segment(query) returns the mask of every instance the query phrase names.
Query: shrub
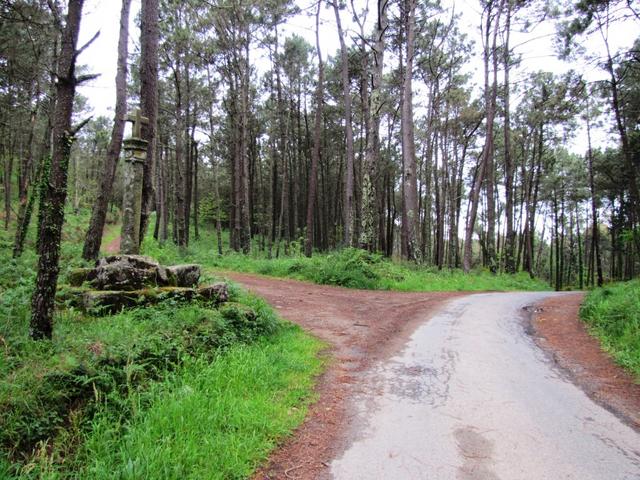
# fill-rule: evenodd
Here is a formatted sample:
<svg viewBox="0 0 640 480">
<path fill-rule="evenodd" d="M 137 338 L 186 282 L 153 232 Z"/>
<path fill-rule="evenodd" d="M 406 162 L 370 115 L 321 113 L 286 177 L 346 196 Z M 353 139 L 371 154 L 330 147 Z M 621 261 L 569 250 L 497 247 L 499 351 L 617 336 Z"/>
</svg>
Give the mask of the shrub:
<svg viewBox="0 0 640 480">
<path fill-rule="evenodd" d="M 587 296 L 580 310 L 580 316 L 589 326 L 602 343 L 603 347 L 612 354 L 618 363 L 627 368 L 640 379 L 640 280 L 608 285 L 602 288 L 591 291 Z"/>
</svg>

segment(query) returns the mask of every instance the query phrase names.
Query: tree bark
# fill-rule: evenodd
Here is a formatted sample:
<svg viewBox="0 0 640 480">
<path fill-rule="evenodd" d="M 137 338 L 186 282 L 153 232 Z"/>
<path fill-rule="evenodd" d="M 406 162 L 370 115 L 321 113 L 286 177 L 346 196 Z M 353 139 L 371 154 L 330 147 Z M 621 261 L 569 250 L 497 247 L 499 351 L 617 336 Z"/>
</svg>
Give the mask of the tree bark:
<svg viewBox="0 0 640 480">
<path fill-rule="evenodd" d="M 505 152 L 504 154 L 505 170 L 505 206 L 506 226 L 504 252 L 505 264 L 505 272 L 512 274 L 516 272 L 515 253 L 515 235 L 513 223 L 514 215 L 514 168 L 511 147 L 510 101 L 510 49 L 509 45 L 511 21 L 512 5 L 511 0 L 507 0 L 507 5 L 505 27 L 505 43 L 503 49 L 504 79 L 504 145 Z"/>
<path fill-rule="evenodd" d="M 141 24 L 140 83 L 141 87 L 140 94 L 140 104 L 142 115 L 148 118 L 148 125 L 142 127 L 142 138 L 148 142 L 147 158 L 144 164 L 143 175 L 142 208 L 140 232 L 140 243 L 144 239 L 154 201 L 153 174 L 155 167 L 158 103 L 158 80 L 159 0 L 141 0 Z"/>
<path fill-rule="evenodd" d="M 412 84 L 415 42 L 415 18 L 416 0 L 405 0 L 403 6 L 404 10 L 403 15 L 406 37 L 406 57 L 403 82 L 403 95 L 401 121 L 402 125 L 403 188 L 404 207 L 406 224 L 403 229 L 405 236 L 404 240 L 405 246 L 405 259 L 420 263 L 418 233 L 419 215 L 417 193 L 417 181 L 414 134 Z"/>
<path fill-rule="evenodd" d="M 377 22 L 374 30 L 373 63 L 371 70 L 371 91 L 369 96 L 370 106 L 366 105 L 363 107 L 368 109 L 367 122 L 367 132 L 365 162 L 362 187 L 363 207 L 360 246 L 374 251 L 376 244 L 376 229 L 384 231 L 384 218 L 380 213 L 383 209 L 380 204 L 384 202 L 384 189 L 380 188 L 379 181 L 381 168 L 380 161 L 380 120 L 382 104 L 382 94 L 381 90 L 384 61 L 385 40 L 384 36 L 388 26 L 387 17 L 388 0 L 377 0 Z"/>
<path fill-rule="evenodd" d="M 314 236 L 314 214 L 317 186 L 318 166 L 320 157 L 321 141 L 322 119 L 324 88 L 324 69 L 320 47 L 319 28 L 319 23 L 320 11 L 322 2 L 319 0 L 316 15 L 316 50 L 318 58 L 318 81 L 316 89 L 316 106 L 313 137 L 313 148 L 311 158 L 311 165 L 308 184 L 308 192 L 306 223 L 305 255 L 310 258 L 313 252 Z"/>
<path fill-rule="evenodd" d="M 57 70 L 56 103 L 54 113 L 53 138 L 51 165 L 49 180 L 44 190 L 45 195 L 41 202 L 43 207 L 41 229 L 39 233 L 39 258 L 35 289 L 31 300 L 32 312 L 30 324 L 30 335 L 33 339 L 52 338 L 54 303 L 59 271 L 59 262 L 62 227 L 64 220 L 64 209 L 67 193 L 68 167 L 71 147 L 75 133 L 71 126 L 73 103 L 76 86 L 80 83 L 75 75 L 75 63 L 78 52 L 76 48 L 84 0 L 69 0 L 66 23 L 62 37 L 62 43 Z"/>
<path fill-rule="evenodd" d="M 335 0 L 333 4 L 340 44 L 341 58 L 341 75 L 343 90 L 343 101 L 345 128 L 346 144 L 346 162 L 344 174 L 343 217 L 343 244 L 347 247 L 352 245 L 353 207 L 354 185 L 354 146 L 352 121 L 350 83 L 349 76 L 349 61 L 347 47 L 344 38 L 344 33 L 342 28 L 338 5 Z"/>
<path fill-rule="evenodd" d="M 602 260 L 600 250 L 599 230 L 598 219 L 598 207 L 595 187 L 593 165 L 593 154 L 591 144 L 591 126 L 589 108 L 589 99 L 587 98 L 586 118 L 587 126 L 587 135 L 588 143 L 587 158 L 588 166 L 589 184 L 591 199 L 592 225 L 592 254 L 595 255 L 595 260 L 597 275 L 597 286 L 600 287 L 603 285 L 603 277 Z"/>
</svg>

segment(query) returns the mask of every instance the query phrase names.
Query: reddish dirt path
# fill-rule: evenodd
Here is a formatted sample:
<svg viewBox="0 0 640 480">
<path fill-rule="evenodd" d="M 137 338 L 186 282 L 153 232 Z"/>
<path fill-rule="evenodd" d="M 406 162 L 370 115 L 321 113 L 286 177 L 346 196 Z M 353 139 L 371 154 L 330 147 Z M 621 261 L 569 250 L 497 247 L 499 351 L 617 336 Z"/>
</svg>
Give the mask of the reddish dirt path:
<svg viewBox="0 0 640 480">
<path fill-rule="evenodd" d="M 116 237 L 103 247 L 104 252 L 111 255 L 118 254 L 120 250 L 121 237 L 119 235 Z"/>
<path fill-rule="evenodd" d="M 579 320 L 578 312 L 584 293 L 549 298 L 539 305 L 540 310 L 532 317 L 532 326 L 537 336 L 536 340 L 539 346 L 551 353 L 556 363 L 571 376 L 572 380 L 580 386 L 593 400 L 619 416 L 636 429 L 640 428 L 640 384 L 636 383 L 632 377 L 614 362 L 608 354 L 601 350 L 598 340 L 589 335 L 584 323 Z"/>
<path fill-rule="evenodd" d="M 317 384 L 318 401 L 311 406 L 306 420 L 293 436 L 271 455 L 269 463 L 254 476 L 254 480 L 287 479 L 301 479 L 305 480 L 329 478 L 329 462 L 348 445 L 341 434 L 355 421 L 347 407 L 347 399 L 358 392 L 360 375 L 374 362 L 387 358 L 401 347 L 416 327 L 439 309 L 447 300 L 465 294 L 456 292 L 412 293 L 353 290 L 224 271 L 225 276 L 240 283 L 272 304 L 283 317 L 293 321 L 329 344 L 329 366 Z M 533 333 L 538 344 L 552 355 L 557 363 L 589 396 L 636 428 L 640 427 L 640 386 L 602 351 L 597 341 L 589 335 L 578 316 L 578 310 L 584 294 L 578 293 L 548 299 L 541 303 L 539 311 L 532 318 Z"/>
<path fill-rule="evenodd" d="M 329 345 L 330 365 L 318 381 L 318 400 L 310 409 L 306 420 L 293 436 L 271 456 L 269 464 L 255 475 L 255 479 L 317 479 L 326 476 L 328 463 L 342 448 L 339 433 L 347 429 L 351 420 L 348 415 L 346 398 L 355 393 L 358 377 L 371 363 L 384 358 L 401 346 L 416 327 L 438 309 L 447 300 L 464 294 L 455 292 L 413 293 L 354 290 L 224 271 L 226 276 L 266 299 L 285 318 L 298 324 Z"/>
</svg>

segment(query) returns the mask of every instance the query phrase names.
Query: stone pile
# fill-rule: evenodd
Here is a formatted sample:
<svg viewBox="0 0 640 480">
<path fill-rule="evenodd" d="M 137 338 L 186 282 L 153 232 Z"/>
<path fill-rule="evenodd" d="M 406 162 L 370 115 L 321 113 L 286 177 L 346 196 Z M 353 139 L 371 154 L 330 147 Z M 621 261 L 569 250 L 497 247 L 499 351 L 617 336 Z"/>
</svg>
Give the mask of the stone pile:
<svg viewBox="0 0 640 480">
<path fill-rule="evenodd" d="M 102 258 L 97 263 L 95 268 L 78 269 L 71 272 L 68 277 L 69 284 L 75 288 L 71 291 L 70 296 L 73 304 L 88 312 L 114 313 L 123 309 L 154 304 L 166 301 L 174 301 L 178 302 L 198 300 L 220 305 L 228 300 L 227 284 L 220 282 L 203 286 L 198 285 L 201 272 L 199 265 L 192 264 L 169 266 L 163 266 L 150 257 L 139 255 L 114 255 Z"/>
</svg>

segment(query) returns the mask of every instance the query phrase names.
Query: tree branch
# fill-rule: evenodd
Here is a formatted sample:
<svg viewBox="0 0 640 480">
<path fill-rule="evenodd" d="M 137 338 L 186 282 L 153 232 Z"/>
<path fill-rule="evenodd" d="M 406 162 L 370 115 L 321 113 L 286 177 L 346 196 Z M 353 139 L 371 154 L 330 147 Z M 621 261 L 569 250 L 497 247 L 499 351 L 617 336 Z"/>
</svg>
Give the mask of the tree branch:
<svg viewBox="0 0 640 480">
<path fill-rule="evenodd" d="M 92 120 L 93 116 L 89 116 L 89 117 L 80 122 L 77 126 L 71 128 L 70 135 L 71 138 L 75 137 L 75 136 L 88 122 Z"/>
<path fill-rule="evenodd" d="M 98 38 L 100 34 L 100 30 L 98 30 L 88 42 L 87 42 L 74 53 L 74 59 L 76 58 L 87 48 Z"/>
<path fill-rule="evenodd" d="M 76 85 L 79 85 L 88 81 L 93 80 L 99 77 L 101 74 L 97 73 L 99 74 L 90 74 L 82 75 L 78 77 L 76 77 L 75 81 Z"/>
</svg>

